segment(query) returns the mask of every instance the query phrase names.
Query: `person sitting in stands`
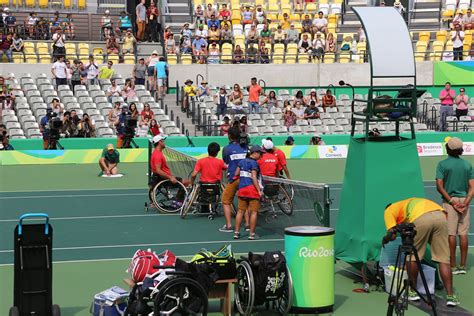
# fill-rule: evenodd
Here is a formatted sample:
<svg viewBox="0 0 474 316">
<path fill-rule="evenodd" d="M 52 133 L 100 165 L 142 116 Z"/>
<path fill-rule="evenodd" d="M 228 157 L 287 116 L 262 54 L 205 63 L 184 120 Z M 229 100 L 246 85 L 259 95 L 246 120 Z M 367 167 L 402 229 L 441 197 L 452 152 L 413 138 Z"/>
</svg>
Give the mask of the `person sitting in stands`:
<svg viewBox="0 0 474 316">
<path fill-rule="evenodd" d="M 322 105 L 325 111 L 326 111 L 326 108 L 331 107 L 336 107 L 336 99 L 332 94 L 331 90 L 329 88 L 326 92 L 326 93 L 322 98 Z"/>
</svg>

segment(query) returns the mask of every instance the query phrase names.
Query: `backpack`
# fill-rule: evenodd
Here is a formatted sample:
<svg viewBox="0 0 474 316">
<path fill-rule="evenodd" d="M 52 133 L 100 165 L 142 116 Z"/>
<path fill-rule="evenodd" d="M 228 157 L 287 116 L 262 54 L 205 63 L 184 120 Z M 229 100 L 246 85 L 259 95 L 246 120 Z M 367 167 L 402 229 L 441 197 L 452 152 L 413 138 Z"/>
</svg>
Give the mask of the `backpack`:
<svg viewBox="0 0 474 316">
<path fill-rule="evenodd" d="M 350 45 L 348 43 L 344 43 L 346 44 L 342 45 L 341 50 L 345 50 L 346 51 L 350 50 Z"/>
<path fill-rule="evenodd" d="M 236 263 L 231 247 L 231 245 L 225 245 L 216 252 L 213 252 L 203 249 L 197 253 L 195 255 L 190 262 L 198 265 L 202 264 L 206 264 L 213 268 L 217 274 L 219 279 L 231 279 L 235 278 L 237 274 Z"/>
<path fill-rule="evenodd" d="M 154 266 L 174 266 L 176 260 L 176 256 L 171 252 L 167 250 L 159 255 L 149 249 L 147 250 L 137 250 L 134 255 L 127 271 L 131 274 L 132 279 L 135 283 L 142 282 L 145 278 L 147 276 L 157 273 L 161 269 L 154 268 Z"/>
<path fill-rule="evenodd" d="M 284 288 L 288 277 L 286 267 L 286 261 L 284 255 L 279 251 L 275 251 L 271 252 L 266 252 L 262 255 L 256 254 L 249 252 L 248 259 L 251 266 L 254 277 L 255 299 L 255 305 L 260 305 L 269 300 L 274 300 L 282 296 Z"/>
</svg>

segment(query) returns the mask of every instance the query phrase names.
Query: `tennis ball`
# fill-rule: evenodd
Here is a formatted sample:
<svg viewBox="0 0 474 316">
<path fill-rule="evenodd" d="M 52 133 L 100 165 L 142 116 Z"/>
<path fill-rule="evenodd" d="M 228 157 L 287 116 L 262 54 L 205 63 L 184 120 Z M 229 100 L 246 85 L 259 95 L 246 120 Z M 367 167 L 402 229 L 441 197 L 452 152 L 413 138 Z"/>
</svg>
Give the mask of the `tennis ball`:
<svg viewBox="0 0 474 316">
<path fill-rule="evenodd" d="M 451 138 L 452 137 L 449 136 L 445 137 L 444 142 L 447 143 Z"/>
<path fill-rule="evenodd" d="M 390 266 L 388 267 L 390 271 L 395 271 L 395 267 L 394 266 Z"/>
</svg>

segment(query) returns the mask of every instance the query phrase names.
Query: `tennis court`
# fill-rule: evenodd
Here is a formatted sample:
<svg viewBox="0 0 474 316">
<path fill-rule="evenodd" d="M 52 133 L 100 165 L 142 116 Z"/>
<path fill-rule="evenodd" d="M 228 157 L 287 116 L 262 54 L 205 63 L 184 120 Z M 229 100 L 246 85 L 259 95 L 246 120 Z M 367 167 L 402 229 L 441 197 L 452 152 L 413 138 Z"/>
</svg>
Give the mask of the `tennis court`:
<svg viewBox="0 0 474 316">
<path fill-rule="evenodd" d="M 145 164 L 131 163 L 120 165 L 121 171 L 126 174 L 123 178 L 107 179 L 97 177 L 98 166 L 91 165 L 0 166 L 0 173 L 3 179 L 0 197 L 0 250 L 1 300 L 0 315 L 6 315 L 12 301 L 13 268 L 11 264 L 13 259 L 13 230 L 20 214 L 27 212 L 45 212 L 50 215 L 54 233 L 54 295 L 54 301 L 62 306 L 64 315 L 88 315 L 88 309 L 94 294 L 113 285 L 125 286 L 121 280 L 127 276 L 125 271 L 135 250 L 139 248 L 151 248 L 157 251 L 168 249 L 180 256 L 189 257 L 202 248 L 214 249 L 230 242 L 235 253 L 258 252 L 283 248 L 283 228 L 287 226 L 318 223 L 313 210 L 296 210 L 291 218 L 283 215 L 274 220 L 262 217 L 257 231 L 261 238 L 257 241 L 239 240 L 234 242 L 231 235 L 217 232 L 223 222 L 220 216 L 211 222 L 205 217 L 190 217 L 183 221 L 176 215 L 144 213 L 144 203 L 147 199 Z M 336 315 L 379 315 L 386 311 L 386 295 L 382 293 L 361 294 L 353 293 L 352 289 L 360 287 L 343 270 L 346 266 L 339 262 L 336 277 Z M 294 161 L 288 163 L 295 179 L 331 183 L 331 195 L 334 201 L 331 207 L 331 218 L 336 219 L 344 164 L 344 160 Z M 474 312 L 474 302 L 472 302 L 473 278 L 469 275 L 455 278 L 455 285 L 464 308 Z M 423 159 L 424 180 L 432 179 L 437 159 Z M 427 198 L 438 199 L 432 180 L 425 183 Z M 421 311 L 410 306 L 409 315 L 424 315 Z M 307 168 L 314 168 L 319 177 L 308 175 Z M 373 305 L 373 313 L 367 314 L 366 307 L 369 302 Z M 471 247 L 469 260 L 473 263 L 474 253 Z M 471 245 L 474 241 L 472 234 L 470 238 Z"/>
</svg>

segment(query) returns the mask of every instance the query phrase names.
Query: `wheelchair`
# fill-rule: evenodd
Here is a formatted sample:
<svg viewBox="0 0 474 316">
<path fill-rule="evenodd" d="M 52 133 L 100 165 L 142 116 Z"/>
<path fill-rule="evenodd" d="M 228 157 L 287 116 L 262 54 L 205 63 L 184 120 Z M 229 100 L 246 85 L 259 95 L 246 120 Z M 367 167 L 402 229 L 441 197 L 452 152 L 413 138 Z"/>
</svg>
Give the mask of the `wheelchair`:
<svg viewBox="0 0 474 316">
<path fill-rule="evenodd" d="M 277 217 L 277 213 L 275 209 L 275 204 L 286 216 L 291 216 L 293 212 L 293 203 L 288 191 L 289 188 L 279 184 L 266 183 L 268 184 L 264 184 L 262 201 L 260 213 L 270 212 L 270 216 L 275 219 Z"/>
<path fill-rule="evenodd" d="M 220 202 L 221 193 L 223 190 L 221 183 L 195 183 L 192 188 L 185 201 L 180 213 L 181 218 L 185 218 L 189 213 L 199 215 L 207 215 L 211 221 L 214 217 L 214 216 L 218 214 L 218 210 Z"/>
<path fill-rule="evenodd" d="M 188 189 L 181 183 L 181 179 L 177 178 L 178 182 L 174 184 L 168 179 L 159 181 L 152 182 L 151 188 L 149 190 L 149 200 L 152 204 L 145 203 L 145 212 L 152 208 L 164 213 L 178 213 L 182 211 L 184 205 L 188 195 Z"/>
<path fill-rule="evenodd" d="M 235 305 L 238 312 L 242 315 L 249 315 L 253 312 L 255 307 L 260 306 L 265 306 L 266 310 L 273 309 L 282 315 L 288 315 L 293 303 L 293 285 L 290 272 L 285 264 L 284 271 L 276 274 L 276 278 L 268 275 L 262 275 L 257 264 L 248 258 L 242 257 L 237 268 L 237 282 L 234 289 L 235 297 Z M 283 284 L 277 291 L 278 284 Z"/>
<path fill-rule="evenodd" d="M 174 267 L 163 267 L 160 268 L 166 269 L 163 277 L 163 272 L 158 272 L 148 277 L 142 282 L 136 283 L 130 294 L 127 308 L 124 314 L 125 316 L 146 315 L 150 316 L 157 315 L 207 315 L 208 305 L 208 297 L 203 287 L 196 281 L 192 277 L 191 273 L 174 270 Z"/>
</svg>

